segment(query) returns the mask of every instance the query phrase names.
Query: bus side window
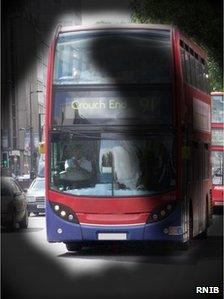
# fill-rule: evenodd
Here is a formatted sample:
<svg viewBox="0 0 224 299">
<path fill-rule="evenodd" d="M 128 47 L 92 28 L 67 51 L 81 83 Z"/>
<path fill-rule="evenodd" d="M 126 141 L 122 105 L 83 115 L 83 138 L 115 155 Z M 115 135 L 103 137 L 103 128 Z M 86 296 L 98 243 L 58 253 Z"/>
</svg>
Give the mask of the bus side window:
<svg viewBox="0 0 224 299">
<path fill-rule="evenodd" d="M 185 55 L 184 44 L 182 40 L 180 40 L 180 45 L 181 61 L 182 68 L 183 80 L 186 81 L 187 81 L 187 77 L 186 66 Z"/>
<path fill-rule="evenodd" d="M 200 76 L 199 74 L 200 82 L 200 89 L 204 91 L 205 93 L 206 91 L 206 90 L 204 86 L 204 82 L 203 71 L 203 67 L 204 67 L 202 62 L 202 58 L 200 58 L 199 61 L 199 66 Z"/>
<path fill-rule="evenodd" d="M 186 79 L 187 83 L 190 83 L 191 81 L 191 74 L 190 59 L 190 55 L 188 51 L 189 51 L 189 48 L 186 44 L 185 46 L 185 59 L 186 75 Z"/>
<path fill-rule="evenodd" d="M 195 52 L 195 65 L 196 81 L 196 87 L 202 90 L 201 79 L 201 65 L 198 59 L 198 55 Z"/>
<path fill-rule="evenodd" d="M 184 54 L 185 70 L 186 79 L 187 83 L 189 83 L 190 85 L 191 79 L 191 72 L 190 57 L 189 49 L 188 44 L 187 46 L 184 42 Z"/>
<path fill-rule="evenodd" d="M 196 75 L 195 71 L 196 71 L 195 63 L 195 59 L 193 50 L 190 47 L 190 61 L 191 77 L 191 81 L 190 83 L 194 86 L 196 86 Z"/>
<path fill-rule="evenodd" d="M 208 94 L 210 94 L 211 90 L 210 82 L 208 72 L 208 66 L 206 61 L 205 60 L 205 64 L 203 76 L 205 79 L 205 89 Z"/>
</svg>

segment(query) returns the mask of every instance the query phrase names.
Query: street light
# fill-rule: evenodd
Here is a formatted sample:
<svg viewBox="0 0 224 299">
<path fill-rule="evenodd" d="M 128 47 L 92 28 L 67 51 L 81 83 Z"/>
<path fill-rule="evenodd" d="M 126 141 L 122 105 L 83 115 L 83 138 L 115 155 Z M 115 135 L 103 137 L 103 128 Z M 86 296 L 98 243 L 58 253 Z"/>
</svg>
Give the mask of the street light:
<svg viewBox="0 0 224 299">
<path fill-rule="evenodd" d="M 31 88 L 31 82 L 30 85 L 30 90 L 29 94 L 30 106 L 30 129 L 29 127 L 30 133 L 30 178 L 33 179 L 35 174 L 34 165 L 35 165 L 34 160 L 34 148 L 33 131 L 33 127 L 32 122 L 33 124 L 32 115 L 32 94 L 35 93 L 41 93 L 44 91 L 40 90 L 32 91 Z"/>
</svg>

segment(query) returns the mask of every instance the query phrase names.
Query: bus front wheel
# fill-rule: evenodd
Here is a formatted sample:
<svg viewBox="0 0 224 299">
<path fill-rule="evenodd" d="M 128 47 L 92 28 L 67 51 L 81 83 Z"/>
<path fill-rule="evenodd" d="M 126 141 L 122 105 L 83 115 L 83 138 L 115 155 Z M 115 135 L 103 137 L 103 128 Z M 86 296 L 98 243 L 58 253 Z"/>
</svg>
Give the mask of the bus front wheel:
<svg viewBox="0 0 224 299">
<path fill-rule="evenodd" d="M 70 243 L 65 243 L 66 247 L 68 251 L 74 251 L 72 252 L 76 251 L 80 251 L 82 248 L 81 244 L 77 243 L 69 242 Z"/>
</svg>

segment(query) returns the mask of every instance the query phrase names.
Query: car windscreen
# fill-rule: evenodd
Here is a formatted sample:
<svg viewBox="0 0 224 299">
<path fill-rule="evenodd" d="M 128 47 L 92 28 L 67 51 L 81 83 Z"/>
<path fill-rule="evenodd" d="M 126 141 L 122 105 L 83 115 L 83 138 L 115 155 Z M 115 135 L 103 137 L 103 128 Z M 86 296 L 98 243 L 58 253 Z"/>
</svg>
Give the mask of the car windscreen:
<svg viewBox="0 0 224 299">
<path fill-rule="evenodd" d="M 30 188 L 32 191 L 40 191 L 44 190 L 45 186 L 45 182 L 46 181 L 42 180 L 37 179 L 37 181 L 36 179 Z"/>
</svg>

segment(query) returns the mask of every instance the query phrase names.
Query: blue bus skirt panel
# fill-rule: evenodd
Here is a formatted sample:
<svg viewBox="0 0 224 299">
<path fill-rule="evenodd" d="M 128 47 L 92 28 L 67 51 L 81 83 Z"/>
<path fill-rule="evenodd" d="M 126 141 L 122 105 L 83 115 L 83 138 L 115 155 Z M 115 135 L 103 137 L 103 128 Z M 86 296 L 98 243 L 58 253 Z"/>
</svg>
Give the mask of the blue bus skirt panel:
<svg viewBox="0 0 224 299">
<path fill-rule="evenodd" d="M 71 223 L 62 219 L 54 213 L 48 201 L 46 199 L 46 212 L 45 210 L 46 216 L 47 237 L 48 242 L 57 242 L 74 241 L 78 241 L 82 240 L 82 238 L 81 229 L 79 224 Z"/>
<path fill-rule="evenodd" d="M 181 208 L 181 204 L 179 203 L 176 207 L 174 211 L 167 217 L 162 220 L 156 222 L 150 223 L 145 225 L 144 234 L 144 240 L 166 241 L 183 242 L 183 229 L 182 225 Z"/>
<path fill-rule="evenodd" d="M 95 225 L 91 225 L 79 224 L 71 223 L 62 219 L 54 213 L 48 201 L 46 201 L 46 214 L 47 234 L 47 238 L 49 242 L 53 242 L 86 241 L 100 241 L 99 234 L 111 234 L 118 233 L 126 236 L 124 240 L 131 241 L 166 241 L 183 242 L 183 236 L 181 224 L 181 212 L 179 206 L 176 207 L 175 211 L 166 218 L 164 220 L 152 223 L 139 225 L 108 226 L 106 225 L 99 226 Z"/>
<path fill-rule="evenodd" d="M 82 225 L 82 230 L 83 240 L 86 241 L 94 241 L 99 240 L 100 233 L 101 234 L 121 234 L 125 235 L 125 238 L 121 240 L 132 241 L 142 241 L 144 238 L 144 229 L 145 225 L 144 224 L 142 225 L 138 225 L 124 226 L 126 225 L 120 226 L 108 226 L 106 225 L 102 226 Z M 116 240 L 116 236 L 115 239 L 113 240 Z"/>
</svg>

